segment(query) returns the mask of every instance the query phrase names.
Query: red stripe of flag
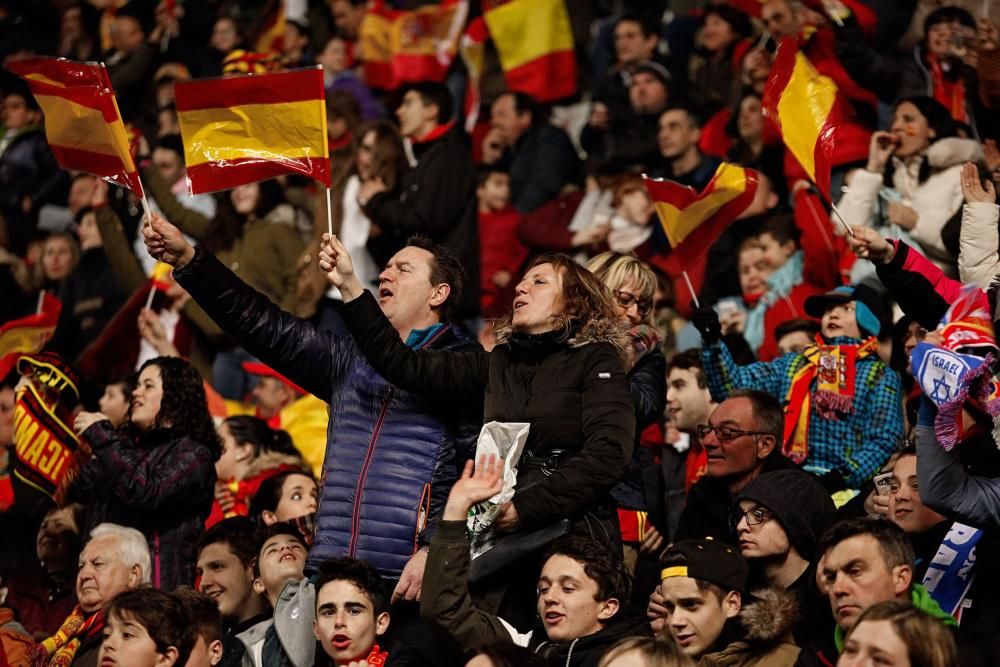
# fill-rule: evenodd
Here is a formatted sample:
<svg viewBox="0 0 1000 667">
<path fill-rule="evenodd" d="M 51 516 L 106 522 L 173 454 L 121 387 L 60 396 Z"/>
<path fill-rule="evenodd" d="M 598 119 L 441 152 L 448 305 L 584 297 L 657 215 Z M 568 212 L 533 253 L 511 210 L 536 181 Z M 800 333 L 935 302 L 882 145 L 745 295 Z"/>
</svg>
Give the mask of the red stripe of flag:
<svg viewBox="0 0 1000 667">
<path fill-rule="evenodd" d="M 542 103 L 554 101 L 574 95 L 576 91 L 576 62 L 575 53 L 571 50 L 565 50 L 550 53 L 504 72 L 504 77 L 509 90 L 527 93 Z"/>
<path fill-rule="evenodd" d="M 231 189 L 247 183 L 271 179 L 294 171 L 329 183 L 329 159 L 321 157 L 297 157 L 293 160 L 281 161 L 269 161 L 258 158 L 243 158 L 232 160 L 227 160 L 223 163 L 209 162 L 187 167 L 187 175 L 189 187 L 192 180 L 198 181 L 198 192 L 210 192 Z"/>
<path fill-rule="evenodd" d="M 319 68 L 309 68 L 282 73 L 279 78 L 272 76 L 262 80 L 260 76 L 252 75 L 237 77 L 217 78 L 183 82 L 175 87 L 176 108 L 178 112 L 253 104 L 269 104 L 288 103 L 317 100 L 324 98 L 323 75 Z"/>
</svg>

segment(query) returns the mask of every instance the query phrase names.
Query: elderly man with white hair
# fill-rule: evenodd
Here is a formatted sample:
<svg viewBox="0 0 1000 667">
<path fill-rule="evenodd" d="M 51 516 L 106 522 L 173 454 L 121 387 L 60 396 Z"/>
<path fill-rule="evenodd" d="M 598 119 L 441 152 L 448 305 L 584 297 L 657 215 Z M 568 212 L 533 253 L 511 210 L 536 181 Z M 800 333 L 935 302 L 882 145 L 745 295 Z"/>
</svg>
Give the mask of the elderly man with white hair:
<svg viewBox="0 0 1000 667">
<path fill-rule="evenodd" d="M 79 568 L 76 584 L 78 604 L 57 633 L 35 646 L 36 659 L 33 664 L 56 665 L 71 665 L 75 667 L 96 667 L 104 626 L 103 610 L 118 594 L 150 583 L 151 558 L 146 539 L 138 530 L 110 523 L 102 523 L 91 531 L 90 538 L 79 557 Z"/>
</svg>

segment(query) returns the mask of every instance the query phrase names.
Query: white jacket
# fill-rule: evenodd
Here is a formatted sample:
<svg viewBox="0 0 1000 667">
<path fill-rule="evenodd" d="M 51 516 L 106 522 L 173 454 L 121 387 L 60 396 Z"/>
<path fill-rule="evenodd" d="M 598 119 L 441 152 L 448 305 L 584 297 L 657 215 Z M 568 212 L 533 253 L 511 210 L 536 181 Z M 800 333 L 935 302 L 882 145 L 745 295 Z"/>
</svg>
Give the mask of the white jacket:
<svg viewBox="0 0 1000 667">
<path fill-rule="evenodd" d="M 963 206 L 960 239 L 960 252 L 958 260 L 959 278 L 964 283 L 974 283 L 985 291 L 1000 271 L 1000 256 L 997 251 L 1000 246 L 1000 231 L 997 226 L 1000 221 L 1000 205 L 989 203 L 972 202 Z"/>
<path fill-rule="evenodd" d="M 933 143 L 923 155 L 905 159 L 893 158 L 894 168 L 892 187 L 902 196 L 902 203 L 916 211 L 918 216 L 916 224 L 910 233 L 925 251 L 928 257 L 948 274 L 955 275 L 956 259 L 946 250 L 941 235 L 944 226 L 960 208 L 963 202 L 960 179 L 962 166 L 967 160 L 977 162 L 983 159 L 981 146 L 976 141 L 957 138 L 946 138 Z M 883 183 L 882 174 L 859 169 L 839 203 L 839 210 L 850 225 L 870 225 L 872 211 Z M 925 157 L 931 168 L 931 175 L 922 182 L 917 179 Z"/>
</svg>

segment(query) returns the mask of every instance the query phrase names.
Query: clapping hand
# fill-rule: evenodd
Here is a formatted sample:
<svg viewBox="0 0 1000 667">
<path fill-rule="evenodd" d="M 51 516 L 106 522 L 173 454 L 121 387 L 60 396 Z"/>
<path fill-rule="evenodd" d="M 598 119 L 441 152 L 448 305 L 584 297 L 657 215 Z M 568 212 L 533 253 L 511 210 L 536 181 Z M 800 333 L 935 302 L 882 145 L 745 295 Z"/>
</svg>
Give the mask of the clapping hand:
<svg viewBox="0 0 1000 667">
<path fill-rule="evenodd" d="M 985 183 L 985 189 L 980 179 L 977 167 L 972 162 L 966 162 L 962 169 L 961 178 L 961 184 L 963 195 L 967 204 L 976 203 L 988 203 L 992 204 L 996 203 L 996 192 L 993 184 L 989 179 Z"/>
</svg>

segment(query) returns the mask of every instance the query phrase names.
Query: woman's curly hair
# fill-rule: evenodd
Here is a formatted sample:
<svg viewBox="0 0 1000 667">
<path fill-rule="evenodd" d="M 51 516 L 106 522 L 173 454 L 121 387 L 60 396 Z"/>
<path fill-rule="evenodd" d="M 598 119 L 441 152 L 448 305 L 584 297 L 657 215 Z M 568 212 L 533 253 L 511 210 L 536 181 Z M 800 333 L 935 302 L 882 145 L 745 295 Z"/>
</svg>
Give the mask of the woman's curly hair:
<svg viewBox="0 0 1000 667">
<path fill-rule="evenodd" d="M 221 445 L 216 432 L 213 420 L 208 410 L 206 396 L 201 375 L 188 361 L 174 357 L 156 357 L 145 362 L 140 369 L 140 373 L 149 366 L 159 367 L 163 390 L 163 395 L 158 413 L 150 430 L 169 428 L 179 432 L 208 447 L 216 460 L 221 453 Z M 131 428 L 132 409 L 131 405 L 125 423 Z"/>
</svg>

